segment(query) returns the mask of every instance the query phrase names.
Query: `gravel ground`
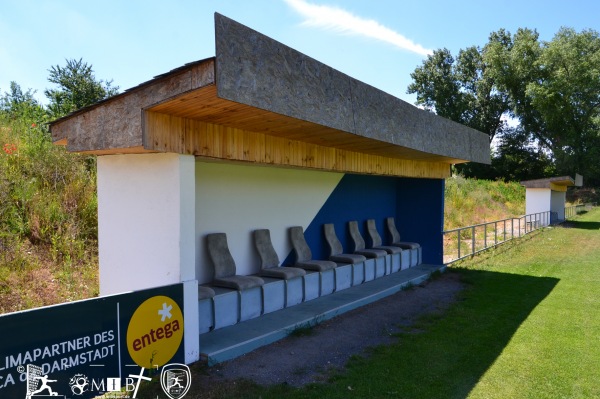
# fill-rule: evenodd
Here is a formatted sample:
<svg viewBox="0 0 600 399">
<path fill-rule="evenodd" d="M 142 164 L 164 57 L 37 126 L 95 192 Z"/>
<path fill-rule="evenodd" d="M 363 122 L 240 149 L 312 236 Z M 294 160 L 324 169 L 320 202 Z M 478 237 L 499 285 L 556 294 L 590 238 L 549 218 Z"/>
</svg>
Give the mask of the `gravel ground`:
<svg viewBox="0 0 600 399">
<path fill-rule="evenodd" d="M 324 322 L 314 327 L 305 335 L 291 336 L 230 361 L 205 369 L 205 373 L 192 377 L 202 386 L 209 387 L 218 384 L 229 384 L 238 379 L 249 379 L 260 385 L 268 385 L 285 383 L 294 386 L 301 386 L 308 383 L 326 381 L 330 372 L 343 369 L 350 357 L 354 355 L 368 355 L 367 348 L 392 343 L 398 339 L 392 334 L 408 330 L 420 316 L 443 311 L 454 301 L 463 287 L 458 274 L 450 271 L 433 280 L 414 287 Z"/>
</svg>

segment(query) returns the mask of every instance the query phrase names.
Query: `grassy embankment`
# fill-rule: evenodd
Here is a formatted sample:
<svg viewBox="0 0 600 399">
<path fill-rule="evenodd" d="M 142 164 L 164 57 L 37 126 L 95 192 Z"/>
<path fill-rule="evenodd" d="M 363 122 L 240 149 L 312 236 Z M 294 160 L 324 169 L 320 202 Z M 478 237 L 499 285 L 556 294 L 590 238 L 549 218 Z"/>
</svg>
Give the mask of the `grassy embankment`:
<svg viewBox="0 0 600 399">
<path fill-rule="evenodd" d="M 0 120 L 0 313 L 13 311 L 96 296 L 98 292 L 97 261 L 97 216 L 95 159 L 67 153 L 63 148 L 52 145 L 48 134 L 42 127 L 20 121 Z"/>
<path fill-rule="evenodd" d="M 523 215 L 525 211 L 525 188 L 518 182 L 508 182 L 467 179 L 457 175 L 446 180 L 444 217 L 445 221 L 444 225 L 445 231 L 460 227 L 503 219 Z"/>
<path fill-rule="evenodd" d="M 446 179 L 445 202 L 445 230 L 451 230 L 472 225 L 480 225 L 475 228 L 449 233 L 444 236 L 444 262 L 450 262 L 473 252 L 473 242 L 475 245 L 475 251 L 481 250 L 486 247 L 524 233 L 525 222 L 516 219 L 525 213 L 525 188 L 517 182 L 488 181 L 484 180 L 468 179 L 459 176 Z M 483 225 L 479 224 L 509 219 L 508 221 Z M 458 249 L 460 241 L 460 252 Z"/>
</svg>

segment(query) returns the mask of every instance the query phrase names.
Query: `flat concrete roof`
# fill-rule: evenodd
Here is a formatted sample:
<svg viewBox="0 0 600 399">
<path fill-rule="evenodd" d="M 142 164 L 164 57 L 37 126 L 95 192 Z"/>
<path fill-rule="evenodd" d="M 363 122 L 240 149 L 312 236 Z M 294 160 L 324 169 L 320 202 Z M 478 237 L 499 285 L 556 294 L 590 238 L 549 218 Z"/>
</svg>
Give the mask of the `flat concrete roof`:
<svg viewBox="0 0 600 399">
<path fill-rule="evenodd" d="M 562 176 L 558 177 L 554 177 L 523 181 L 520 183 L 527 188 L 552 188 L 554 184 L 554 186 L 559 186 L 566 187 L 575 185 L 575 180 L 569 176 Z"/>
<path fill-rule="evenodd" d="M 186 120 L 198 121 L 326 147 L 391 158 L 428 162 L 459 163 L 471 161 L 490 164 L 488 135 L 417 108 L 372 86 L 367 85 L 220 14 L 215 14 L 216 56 L 182 66 L 111 98 L 80 110 L 50 124 L 54 142 L 66 145 L 69 151 L 100 154 L 160 152 L 165 151 L 186 153 L 186 145 L 166 149 L 154 143 L 145 126 L 145 114 L 149 112 L 177 117 Z M 191 154 L 202 155 L 189 150 Z"/>
</svg>

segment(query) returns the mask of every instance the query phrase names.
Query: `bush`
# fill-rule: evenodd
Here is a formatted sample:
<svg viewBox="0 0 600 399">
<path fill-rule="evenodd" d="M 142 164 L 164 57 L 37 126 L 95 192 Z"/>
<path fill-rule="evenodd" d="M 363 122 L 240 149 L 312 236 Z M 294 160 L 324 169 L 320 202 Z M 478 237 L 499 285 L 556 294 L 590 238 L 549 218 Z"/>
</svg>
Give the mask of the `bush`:
<svg viewBox="0 0 600 399">
<path fill-rule="evenodd" d="M 69 153 L 63 148 L 52 144 L 47 128 L 24 118 L 10 118 L 0 112 L 0 311 L 17 310 L 24 307 L 44 305 L 61 301 L 74 295 L 65 293 L 62 298 L 40 298 L 33 300 L 19 290 L 12 291 L 7 287 L 15 284 L 14 279 L 25 278 L 25 274 L 35 269 L 48 268 L 58 275 L 64 275 L 65 271 L 74 276 L 82 271 L 75 271 L 76 266 L 84 268 L 87 281 L 82 283 L 90 288 L 75 294 L 85 297 L 97 294 L 97 224 L 96 167 L 94 158 Z M 18 295 L 8 301 L 2 295 Z M 56 290 L 45 290 L 54 296 Z M 58 279 L 54 275 L 48 285 Z M 13 303 L 7 309 L 5 303 Z M 59 287 L 59 292 L 67 287 Z"/>
</svg>

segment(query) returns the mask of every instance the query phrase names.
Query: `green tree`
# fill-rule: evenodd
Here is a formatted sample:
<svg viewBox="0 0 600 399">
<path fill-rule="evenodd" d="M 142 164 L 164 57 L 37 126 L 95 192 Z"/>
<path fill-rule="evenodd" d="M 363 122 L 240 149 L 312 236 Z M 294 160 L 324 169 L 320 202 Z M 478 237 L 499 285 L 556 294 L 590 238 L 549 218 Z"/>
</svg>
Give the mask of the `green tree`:
<svg viewBox="0 0 600 399">
<path fill-rule="evenodd" d="M 489 54 L 495 65 L 495 70 L 500 89 L 508 91 L 511 101 L 512 113 L 519 121 L 524 130 L 549 151 L 558 173 L 571 175 L 577 172 L 584 175 L 588 183 L 598 185 L 600 180 L 600 37 L 595 30 L 584 30 L 579 33 L 570 28 L 561 28 L 550 42 L 540 42 L 535 31 L 520 28 L 512 38 L 510 46 L 502 47 L 496 46 Z"/>
<path fill-rule="evenodd" d="M 494 158 L 505 157 L 493 165 L 503 177 L 510 177 L 507 165 L 518 166 L 517 157 L 532 160 L 534 156 L 541 162 L 529 170 L 538 172 L 567 174 L 582 173 L 590 184 L 600 184 L 600 37 L 596 31 L 586 30 L 579 33 L 569 28 L 561 28 L 551 42 L 542 42 L 536 30 L 520 29 L 513 35 L 503 29 L 492 33 L 487 44 L 481 49 L 472 47 L 460 51 L 455 62 L 448 50 L 437 50 L 412 75 L 415 82 L 408 87 L 408 93 L 417 93 L 417 103 L 444 116 L 499 138 L 501 143 Z M 519 122 L 518 134 L 510 130 L 501 121 L 508 115 Z M 468 164 L 462 168 L 478 169 Z"/>
<path fill-rule="evenodd" d="M 49 100 L 48 111 L 52 118 L 58 118 L 81 108 L 95 103 L 118 93 L 118 86 L 112 86 L 112 81 L 97 80 L 94 75 L 92 66 L 82 61 L 82 59 L 76 60 L 66 60 L 66 66 L 62 67 L 58 65 L 52 66 L 49 70 L 50 75 L 48 79 L 50 82 L 59 86 L 55 89 L 47 89 L 44 93 Z"/>
<path fill-rule="evenodd" d="M 495 137 L 503 134 L 508 128 L 506 120 L 510 110 L 508 98 L 506 92 L 498 91 L 494 76 L 490 71 L 490 67 L 485 56 L 487 49 L 487 45 L 483 48 L 472 46 L 460 51 L 455 60 L 448 49 L 435 50 L 411 75 L 413 82 L 409 86 L 407 92 L 411 94 L 417 94 L 417 104 L 432 112 L 480 131 L 488 134 L 490 143 Z M 474 163 L 455 165 L 455 170 L 467 177 L 476 177 L 490 179 L 495 178 L 496 173 L 490 166 Z M 506 41 L 506 34 L 502 31 L 489 37 L 490 41 L 499 42 Z"/>
<path fill-rule="evenodd" d="M 572 174 L 576 172 L 583 174 L 588 182 L 594 184 L 600 184 L 600 38 L 597 31 L 585 30 L 579 33 L 570 28 L 561 28 L 550 42 L 540 42 L 535 31 L 521 29 L 512 37 L 511 45 L 503 48 L 496 46 L 489 56 L 494 62 L 499 88 L 509 93 L 513 115 L 518 119 L 524 129 L 543 146 L 550 151 L 558 174 Z"/>
<path fill-rule="evenodd" d="M 540 114 L 544 124 L 544 135 L 556 159 L 558 168 L 562 171 L 577 171 L 589 177 L 599 170 L 597 166 L 595 172 L 587 167 L 598 163 L 597 150 L 600 143 L 599 137 L 600 127 L 598 123 L 600 115 L 600 38 L 597 32 L 588 30 L 577 33 L 573 29 L 562 28 L 550 43 L 545 44 L 543 52 L 536 66 L 543 78 L 527 84 L 527 93 L 531 99 L 532 105 Z"/>
<path fill-rule="evenodd" d="M 552 160 L 547 151 L 540 147 L 535 140 L 520 127 L 507 129 L 499 138 L 492 159 L 491 168 L 493 172 L 489 178 L 494 179 L 501 179 L 507 181 L 519 181 L 535 179 L 545 176 L 554 175 L 556 172 Z"/>
<path fill-rule="evenodd" d="M 491 143 L 495 135 L 500 134 L 507 128 L 504 117 L 509 111 L 509 104 L 507 94 L 496 89 L 497 86 L 493 75 L 488 72 L 490 68 L 485 57 L 486 49 L 473 46 L 460 51 L 456 60 L 447 49 L 435 50 L 411 75 L 413 82 L 409 86 L 407 92 L 411 94 L 417 94 L 417 104 L 437 114 L 488 134 Z M 500 36 L 493 40 L 502 40 Z"/>
<path fill-rule="evenodd" d="M 12 122 L 18 121 L 28 125 L 34 124 L 41 124 L 47 120 L 47 115 L 44 108 L 34 97 L 35 91 L 29 89 L 24 93 L 20 86 L 14 81 L 10 83 L 10 88 L 9 92 L 5 92 L 0 99 L 0 112 L 2 116 Z"/>
</svg>

